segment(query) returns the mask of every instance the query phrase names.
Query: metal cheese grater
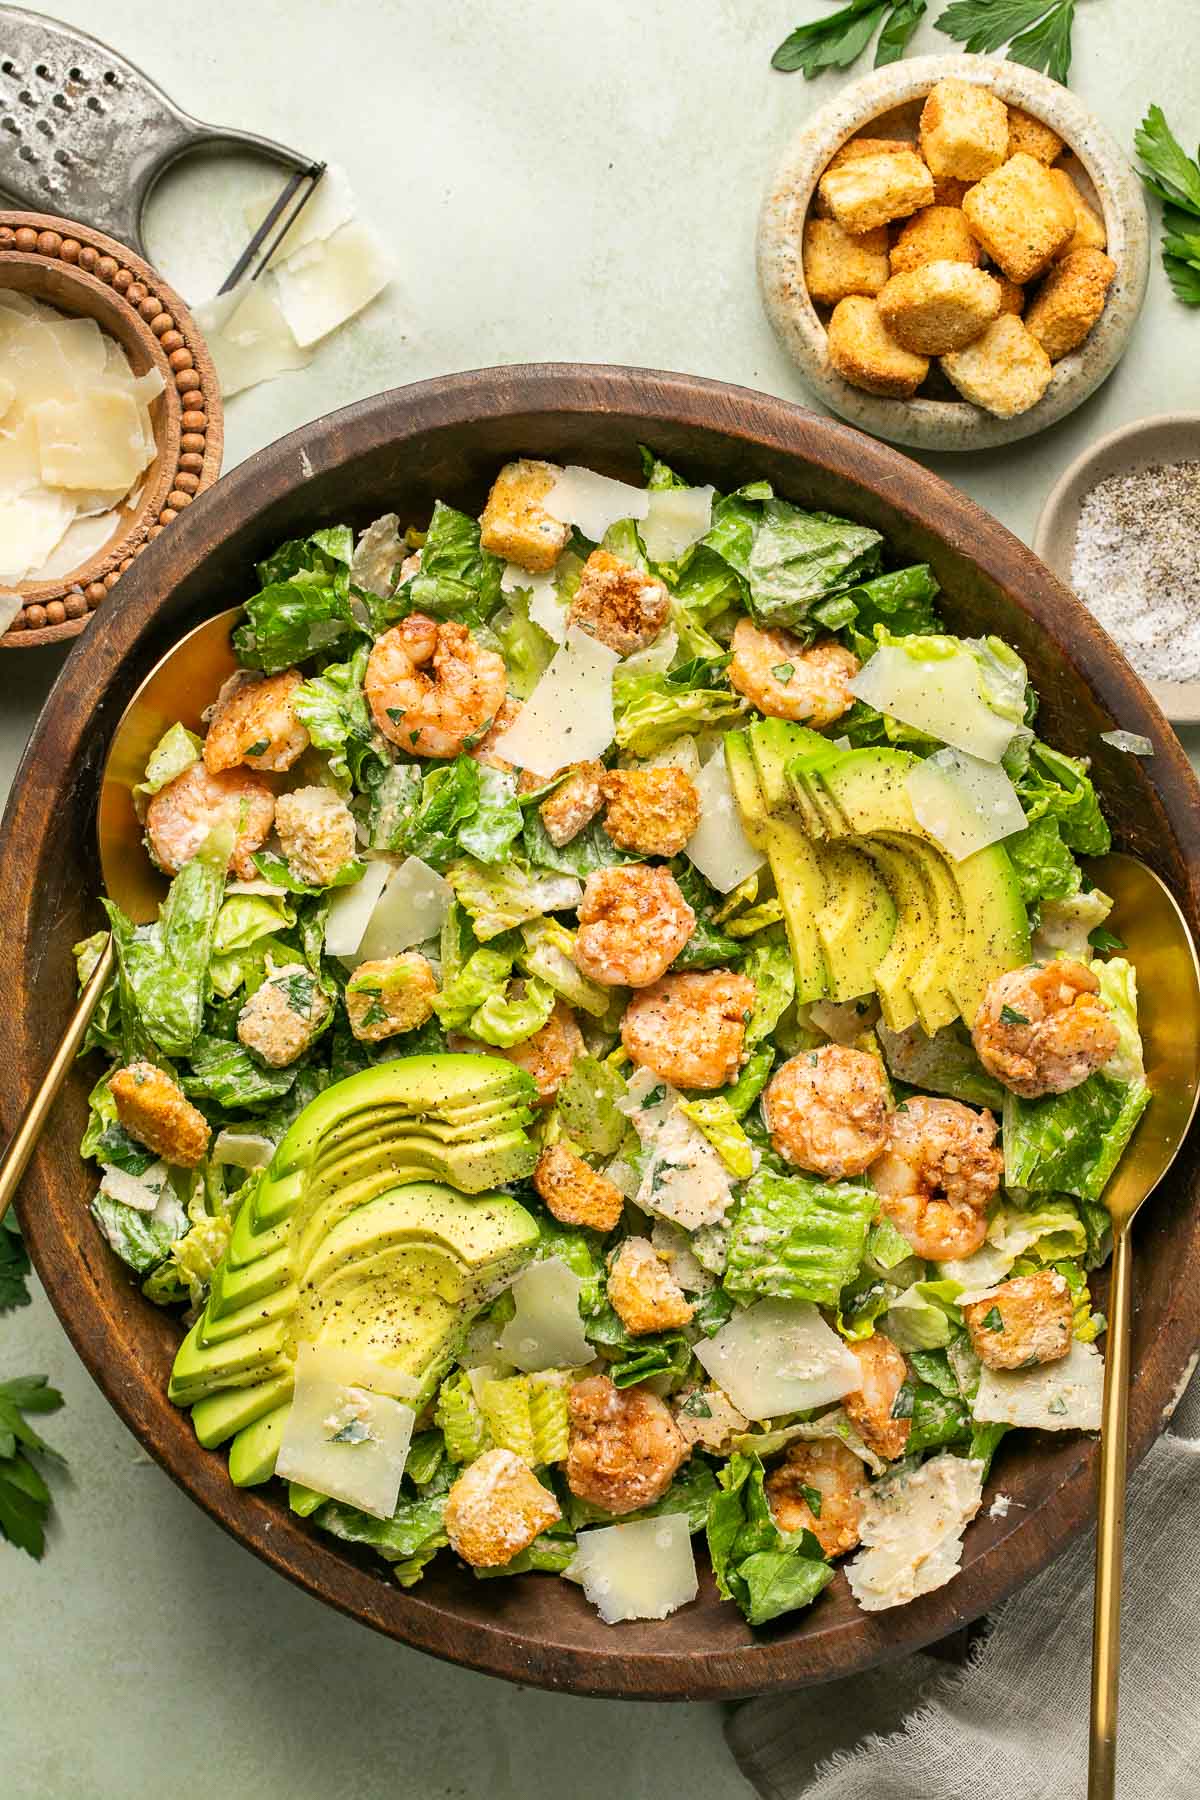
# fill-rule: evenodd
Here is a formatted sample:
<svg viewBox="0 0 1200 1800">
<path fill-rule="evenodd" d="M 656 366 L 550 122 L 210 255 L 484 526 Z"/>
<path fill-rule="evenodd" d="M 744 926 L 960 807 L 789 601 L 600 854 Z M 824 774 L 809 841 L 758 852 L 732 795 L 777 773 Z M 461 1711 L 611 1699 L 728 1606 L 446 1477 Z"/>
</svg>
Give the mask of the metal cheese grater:
<svg viewBox="0 0 1200 1800">
<path fill-rule="evenodd" d="M 286 146 L 249 132 L 210 126 L 181 111 L 140 69 L 81 31 L 25 9 L 0 4 L 0 192 L 22 209 L 77 218 L 147 255 L 142 235 L 142 210 L 163 172 L 191 149 L 221 145 L 255 150 L 296 173 L 289 190 L 305 176 L 316 178 L 320 165 Z"/>
</svg>

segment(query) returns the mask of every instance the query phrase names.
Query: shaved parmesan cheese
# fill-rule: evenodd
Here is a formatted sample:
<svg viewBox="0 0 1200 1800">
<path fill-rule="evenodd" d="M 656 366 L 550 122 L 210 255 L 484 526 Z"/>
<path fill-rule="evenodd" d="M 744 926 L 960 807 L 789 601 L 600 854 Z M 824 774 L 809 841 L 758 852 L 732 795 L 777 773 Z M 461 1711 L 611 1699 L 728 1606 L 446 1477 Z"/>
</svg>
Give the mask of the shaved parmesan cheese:
<svg viewBox="0 0 1200 1800">
<path fill-rule="evenodd" d="M 0 635 L 4 634 L 23 608 L 23 601 L 20 594 L 12 591 L 0 589 Z"/>
<path fill-rule="evenodd" d="M 868 1495 L 859 1524 L 863 1551 L 846 1566 L 847 1581 L 859 1605 L 868 1612 L 898 1606 L 946 1584 L 960 1569 L 963 1530 L 981 1507 L 983 1463 L 943 1453 L 916 1469 L 880 1482 Z"/>
<path fill-rule="evenodd" d="M 16 390 L 14 384 L 4 378 L 0 378 L 0 422 L 2 422 L 16 395 Z"/>
<path fill-rule="evenodd" d="M 501 578 L 501 588 L 504 593 L 523 591 L 529 593 L 528 617 L 557 643 L 562 644 L 566 638 L 569 603 L 560 599 L 553 572 L 531 573 L 510 562 L 505 565 Z"/>
<path fill-rule="evenodd" d="M 697 1597 L 698 1582 L 687 1514 L 675 1513 L 621 1525 L 585 1530 L 578 1535 L 576 1555 L 565 1573 L 582 1584 L 586 1596 L 608 1625 L 632 1619 L 662 1619 Z"/>
<path fill-rule="evenodd" d="M 917 820 L 956 862 L 1024 828 L 1027 821 L 1014 786 L 1002 766 L 948 747 L 916 763 L 908 777 L 908 791 Z"/>
<path fill-rule="evenodd" d="M 25 580 L 30 570 L 41 566 L 64 535 L 75 513 L 70 497 L 39 486 L 0 505 L 0 580 L 18 582 Z"/>
<path fill-rule="evenodd" d="M 685 854 L 719 892 L 728 893 L 764 864 L 765 856 L 752 846 L 745 834 L 729 777 L 724 755 L 719 753 L 710 758 L 695 781 L 700 802 L 700 822 L 686 845 Z"/>
<path fill-rule="evenodd" d="M 511 1287 L 515 1308 L 514 1315 L 497 1340 L 498 1350 L 524 1373 L 551 1368 L 578 1367 L 592 1360 L 594 1353 L 584 1334 L 579 1312 L 582 1281 L 561 1258 L 554 1257 L 528 1264 Z"/>
<path fill-rule="evenodd" d="M 390 596 L 394 589 L 400 565 L 407 553 L 397 514 L 389 513 L 372 522 L 358 539 L 351 562 L 351 580 L 357 586 L 382 598 Z"/>
<path fill-rule="evenodd" d="M 968 1291 L 981 1290 L 1004 1280 L 1015 1261 L 1015 1255 L 986 1242 L 968 1258 L 942 1261 L 937 1264 L 937 1278 L 955 1281 Z"/>
<path fill-rule="evenodd" d="M 620 659 L 615 652 L 575 626 L 567 631 L 565 642 L 537 683 L 514 724 L 499 736 L 493 747 L 496 754 L 516 766 L 549 776 L 572 762 L 600 757 L 612 742 L 614 731 L 612 687 L 613 671 Z"/>
<path fill-rule="evenodd" d="M 680 1096 L 648 1069 L 639 1069 L 629 1082 L 626 1095 L 616 1104 L 631 1120 L 643 1145 L 648 1151 L 635 1197 L 637 1206 L 690 1232 L 721 1222 L 732 1200 L 732 1178 L 722 1159 L 706 1137 L 680 1108 Z"/>
<path fill-rule="evenodd" d="M 668 488 L 651 491 L 641 534 L 649 557 L 657 563 L 676 562 L 689 547 L 709 530 L 715 489 L 711 485 L 695 488 Z"/>
<path fill-rule="evenodd" d="M 234 289 L 196 308 L 196 312 L 215 364 L 224 397 L 228 398 L 256 384 L 270 380 L 283 373 L 307 367 L 312 354 L 298 344 L 274 293 L 265 281 L 246 278 Z"/>
<path fill-rule="evenodd" d="M 27 580 L 45 582 L 57 579 L 79 569 L 101 551 L 121 524 L 122 516 L 116 511 L 111 510 L 92 516 L 79 516 L 70 524 L 43 564 L 28 571 Z"/>
<path fill-rule="evenodd" d="M 716 1286 L 716 1277 L 704 1268 L 694 1253 L 687 1233 L 680 1227 L 664 1219 L 655 1219 L 650 1237 L 654 1248 L 667 1264 L 672 1276 L 685 1293 L 704 1294 Z"/>
<path fill-rule="evenodd" d="M 327 239 L 355 216 L 355 200 L 345 171 L 339 165 L 329 164 L 299 214 L 284 236 L 269 265 L 273 267 L 314 241 Z M 244 214 L 249 231 L 255 231 L 264 218 L 274 194 L 246 204 Z"/>
<path fill-rule="evenodd" d="M 325 949 L 328 955 L 349 959 L 356 955 L 376 905 L 395 866 L 389 859 L 377 858 L 367 862 L 363 876 L 353 885 L 336 890 L 332 897 L 326 922 Z"/>
<path fill-rule="evenodd" d="M 29 410 L 37 433 L 41 478 L 49 486 L 72 489 L 121 488 L 127 491 L 146 465 L 146 449 L 140 417 L 134 398 L 126 391 L 96 387 L 84 389 L 76 400 L 48 400 Z"/>
<path fill-rule="evenodd" d="M 598 543 L 612 524 L 625 519 L 644 520 L 649 510 L 651 496 L 649 492 L 576 465 L 567 465 L 557 477 L 554 484 L 540 503 L 544 511 L 561 523 L 577 526 L 584 536 Z"/>
<path fill-rule="evenodd" d="M 104 1164 L 99 1191 L 122 1204 L 147 1213 L 153 1213 L 159 1204 L 164 1191 L 170 1184 L 169 1171 L 165 1162 L 157 1160 L 138 1176 L 112 1165 Z"/>
<path fill-rule="evenodd" d="M 1045 1429 L 1095 1431 L 1100 1429 L 1104 1376 L 1103 1358 L 1095 1345 L 1073 1340 L 1066 1358 L 1022 1370 L 995 1370 L 984 1366 L 972 1408 L 976 1420 Z"/>
<path fill-rule="evenodd" d="M 694 782 L 699 782 L 701 763 L 696 737 L 686 734 L 677 738 L 663 750 L 641 759 L 628 758 L 628 765 L 654 769 L 661 768 L 679 768 Z"/>
<path fill-rule="evenodd" d="M 764 1299 L 738 1312 L 712 1338 L 699 1340 L 693 1348 L 700 1363 L 748 1419 L 761 1420 L 826 1404 L 862 1386 L 862 1367 L 840 1337 L 824 1322 L 814 1303 Z"/>
<path fill-rule="evenodd" d="M 426 941 L 439 933 L 454 896 L 450 884 L 418 857 L 409 856 L 390 876 L 376 903 L 357 949 L 358 959 L 364 961 L 394 955 Z"/>
<path fill-rule="evenodd" d="M 219 1132 L 213 1142 L 211 1156 L 213 1162 L 247 1170 L 265 1167 L 270 1163 L 275 1147 L 272 1139 L 261 1134 L 232 1128 L 226 1128 Z"/>
<path fill-rule="evenodd" d="M 357 314 L 392 280 L 393 263 L 380 238 L 367 225 L 351 222 L 342 226 L 325 241 L 312 241 L 279 265 L 276 273 L 280 307 L 297 343 L 303 348 L 313 344 Z"/>
<path fill-rule="evenodd" d="M 300 1344 L 297 1354 L 295 1388 L 276 1462 L 276 1473 L 384 1520 L 393 1516 L 415 1421 L 413 1408 L 382 1390 L 403 1381 L 411 1394 L 417 1384 L 369 1358 L 325 1350 L 314 1344 Z"/>
<path fill-rule="evenodd" d="M 965 647 L 943 655 L 920 654 L 896 645 L 882 645 L 849 683 L 850 691 L 869 705 L 942 742 L 988 762 L 999 762 L 1015 733 L 1017 725 L 993 711 L 986 701 L 977 661 Z"/>
</svg>

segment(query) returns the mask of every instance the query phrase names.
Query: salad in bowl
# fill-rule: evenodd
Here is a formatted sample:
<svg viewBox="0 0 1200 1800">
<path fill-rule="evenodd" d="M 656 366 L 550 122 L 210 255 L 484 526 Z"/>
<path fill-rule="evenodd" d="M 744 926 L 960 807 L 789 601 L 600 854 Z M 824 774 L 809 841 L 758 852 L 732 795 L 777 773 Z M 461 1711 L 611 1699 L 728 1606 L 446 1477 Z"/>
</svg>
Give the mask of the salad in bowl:
<svg viewBox="0 0 1200 1800">
<path fill-rule="evenodd" d="M 1010 645 L 946 632 L 930 567 L 900 565 L 875 529 L 790 504 L 759 480 L 730 493 L 689 485 L 647 451 L 644 487 L 527 458 L 500 469 L 479 520 L 440 502 L 421 526 L 393 515 L 287 542 L 261 564 L 232 641 L 239 669 L 207 702 L 203 735 L 172 724 L 135 790 L 148 853 L 171 884 L 157 921 L 137 926 L 106 900 L 119 965 L 88 1036 L 105 1057 L 82 1149 L 102 1167 L 93 1218 L 153 1301 L 185 1311 L 169 1392 L 240 1486 L 286 1480 L 291 1509 L 338 1538 L 374 1548 L 405 1587 L 444 1549 L 485 1578 L 551 1572 L 579 1585 L 607 1623 L 668 1616 L 699 1591 L 693 1539 L 704 1536 L 718 1589 L 755 1627 L 813 1603 L 843 1561 L 852 1596 L 868 1612 L 899 1605 L 952 1580 L 997 1447 L 1008 1430 L 1095 1431 L 1104 1371 L 1088 1276 L 1109 1254 L 1104 1189 L 1148 1101 L 1132 971 L 1080 860 L 1107 851 L 1110 837 L 1086 766 L 1037 737 L 1037 696 Z M 76 947 L 82 980 L 99 954 L 100 936 Z"/>
</svg>

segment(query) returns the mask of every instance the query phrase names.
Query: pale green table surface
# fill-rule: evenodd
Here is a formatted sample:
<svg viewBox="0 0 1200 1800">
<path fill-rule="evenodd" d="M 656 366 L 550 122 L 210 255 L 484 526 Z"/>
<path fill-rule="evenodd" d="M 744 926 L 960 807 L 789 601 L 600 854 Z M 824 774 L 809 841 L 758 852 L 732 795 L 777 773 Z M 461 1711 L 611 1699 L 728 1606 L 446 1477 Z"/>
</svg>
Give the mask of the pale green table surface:
<svg viewBox="0 0 1200 1800">
<path fill-rule="evenodd" d="M 346 166 L 363 211 L 395 245 L 399 273 L 389 292 L 300 372 L 234 399 L 227 418 L 227 467 L 298 423 L 374 391 L 441 372 L 501 362 L 568 358 L 693 371 L 804 399 L 759 307 L 753 267 L 754 218 L 764 181 L 790 131 L 833 90 L 837 75 L 811 85 L 769 70 L 770 51 L 796 19 L 818 13 L 815 0 L 357 0 L 216 0 L 179 12 L 142 0 L 80 0 L 48 8 L 141 61 L 179 103 L 200 116 L 265 132 Z M 517 1690 L 410 1653 L 338 1617 L 275 1577 L 210 1523 L 146 1457 L 91 1384 L 41 1296 L 0 1325 L 0 1371 L 47 1370 L 69 1404 L 48 1429 L 71 1463 L 45 1563 L 0 1547 L 0 1790 L 7 1800 L 134 1800 L 161 1792 L 315 1800 L 561 1799 L 580 1800 L 731 1800 L 749 1793 L 723 1747 L 719 1707 L 623 1706 Z M 1147 307 L 1124 362 L 1098 395 L 1058 428 L 1002 452 L 928 460 L 1027 539 L 1055 476 L 1095 436 L 1131 418 L 1200 404 L 1200 318 L 1173 302 L 1156 261 Z M 1148 101 L 1160 100 L 1186 142 L 1197 139 L 1196 0 L 1083 0 L 1071 84 L 1127 146 Z M 265 183 L 260 170 L 205 161 L 177 172 L 152 201 L 150 253 L 192 301 L 211 291 L 244 240 L 243 202 Z M 61 656 L 5 652 L 0 684 L 0 779 L 6 787 Z M 950 48 L 927 24 L 914 48 Z"/>
</svg>

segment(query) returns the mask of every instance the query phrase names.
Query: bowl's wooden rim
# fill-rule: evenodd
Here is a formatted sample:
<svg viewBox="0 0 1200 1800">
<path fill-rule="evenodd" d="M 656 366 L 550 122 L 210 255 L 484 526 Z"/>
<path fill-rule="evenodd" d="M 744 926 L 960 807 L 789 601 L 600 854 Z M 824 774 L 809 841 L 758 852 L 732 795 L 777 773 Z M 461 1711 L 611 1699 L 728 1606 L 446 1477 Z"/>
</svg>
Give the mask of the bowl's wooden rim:
<svg viewBox="0 0 1200 1800">
<path fill-rule="evenodd" d="M 1006 600 L 1019 605 L 1087 681 L 1089 729 L 1118 722 L 1151 738 L 1155 760 L 1138 766 L 1140 812 L 1132 848 L 1165 864 L 1194 929 L 1200 918 L 1200 788 L 1170 727 L 1116 649 L 1058 580 L 1008 531 L 954 488 L 884 445 L 783 401 L 718 382 L 654 371 L 583 365 L 534 365 L 457 374 L 372 397 L 300 429 L 251 457 L 182 517 L 164 544 L 134 565 L 121 607 L 101 610 L 87 645 L 68 659 L 17 772 L 0 838 L 0 958 L 14 976 L 14 1004 L 0 1010 L 0 1063 L 34 1073 L 38 981 L 48 947 L 36 931 L 38 865 L 59 828 L 62 770 L 99 767 L 103 746 L 90 722 L 102 695 L 137 678 L 140 638 L 154 654 L 165 648 L 161 612 L 174 583 L 203 566 L 210 549 L 314 473 L 428 431 L 482 429 L 513 416 L 535 421 L 613 415 L 635 428 L 708 432 L 745 447 L 747 468 L 776 453 L 858 486 L 866 513 L 879 501 L 975 563 Z M 714 1641 L 711 1574 L 702 1566 L 700 1607 L 665 1621 L 606 1630 L 562 1584 L 489 1583 L 486 1610 L 440 1600 L 437 1579 L 403 1594 L 372 1564 L 296 1520 L 269 1490 L 238 1491 L 230 1484 L 223 1456 L 199 1449 L 187 1418 L 122 1348 L 121 1314 L 143 1304 L 136 1292 L 114 1282 L 102 1245 L 67 1241 L 79 1199 L 55 1179 L 55 1147 L 42 1145 L 25 1181 L 19 1213 L 50 1301 L 86 1366 L 123 1420 L 172 1478 L 237 1540 L 302 1588 L 388 1636 L 462 1665 L 520 1682 L 589 1695 L 653 1699 L 727 1699 L 830 1679 L 931 1643 L 998 1604 L 1087 1524 L 1093 1505 L 1095 1441 L 1081 1438 L 1054 1448 L 1056 1481 L 1003 1521 L 981 1515 L 968 1530 L 969 1559 L 957 1580 L 895 1613 L 867 1614 L 827 1608 L 753 1635 L 726 1606 Z M 1160 1432 L 1182 1388 L 1200 1333 L 1200 1223 L 1191 1224 L 1167 1308 L 1136 1368 L 1130 1415 L 1130 1457 L 1136 1461 Z M 0 1102 L 10 1128 L 19 1102 L 11 1089 Z"/>
<path fill-rule="evenodd" d="M 105 330 L 138 344 L 149 366 L 157 367 L 165 383 L 156 423 L 157 455 L 146 476 L 138 502 L 117 534 L 93 557 L 66 576 L 53 582 L 17 584 L 23 611 L 0 639 L 0 648 L 29 648 L 73 637 L 84 630 L 94 612 L 149 544 L 219 477 L 223 451 L 223 407 L 219 379 L 205 340 L 183 300 L 138 253 L 83 223 L 47 214 L 0 209 L 0 290 L 20 271 L 23 290 L 54 305 L 64 305 L 63 294 L 77 294 L 80 312 L 96 318 Z M 61 620 L 46 620 L 46 608 L 52 605 L 66 614 Z"/>
</svg>

